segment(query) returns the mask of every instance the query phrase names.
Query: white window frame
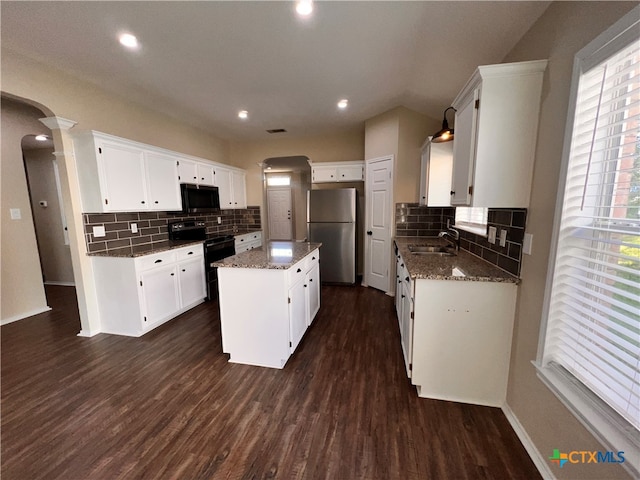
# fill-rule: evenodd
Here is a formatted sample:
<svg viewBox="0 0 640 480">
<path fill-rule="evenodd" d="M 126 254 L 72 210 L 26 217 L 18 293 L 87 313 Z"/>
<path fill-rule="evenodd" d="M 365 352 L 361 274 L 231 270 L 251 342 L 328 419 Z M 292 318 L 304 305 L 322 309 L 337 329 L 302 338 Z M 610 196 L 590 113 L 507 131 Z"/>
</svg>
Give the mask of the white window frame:
<svg viewBox="0 0 640 480">
<path fill-rule="evenodd" d="M 538 376 L 580 422 L 610 451 L 625 451 L 625 462 L 621 464 L 634 477 L 640 476 L 640 433 L 595 394 L 561 367 L 543 364 L 543 358 L 552 291 L 554 271 L 560 231 L 561 215 L 563 208 L 567 175 L 579 82 L 581 75 L 592 67 L 599 64 L 637 39 L 637 31 L 640 26 L 640 7 L 636 7 L 575 55 L 568 112 L 554 221 L 552 241 L 548 269 L 537 357 L 534 363 Z"/>
<path fill-rule="evenodd" d="M 456 207 L 455 216 L 455 224 L 456 228 L 464 230 L 487 238 L 488 212 L 488 208 L 484 207 Z M 479 222 L 474 220 L 479 219 Z"/>
</svg>

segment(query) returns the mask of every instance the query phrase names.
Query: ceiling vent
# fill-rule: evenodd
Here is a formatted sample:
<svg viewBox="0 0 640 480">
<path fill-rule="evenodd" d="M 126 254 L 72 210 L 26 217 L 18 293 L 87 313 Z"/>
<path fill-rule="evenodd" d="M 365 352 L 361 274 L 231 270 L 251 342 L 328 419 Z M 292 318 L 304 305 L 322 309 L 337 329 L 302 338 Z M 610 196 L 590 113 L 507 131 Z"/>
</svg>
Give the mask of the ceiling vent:
<svg viewBox="0 0 640 480">
<path fill-rule="evenodd" d="M 281 129 L 271 129 L 265 130 L 268 132 L 266 133 L 273 134 L 280 133 L 284 133 L 288 132 L 284 129 L 280 128 Z"/>
</svg>

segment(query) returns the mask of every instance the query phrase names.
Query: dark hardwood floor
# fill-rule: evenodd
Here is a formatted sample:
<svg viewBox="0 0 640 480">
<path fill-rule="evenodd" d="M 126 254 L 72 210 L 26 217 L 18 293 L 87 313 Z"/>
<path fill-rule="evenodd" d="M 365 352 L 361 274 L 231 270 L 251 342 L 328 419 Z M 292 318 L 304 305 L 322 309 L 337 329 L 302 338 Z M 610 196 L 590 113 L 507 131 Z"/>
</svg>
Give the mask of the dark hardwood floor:
<svg viewBox="0 0 640 480">
<path fill-rule="evenodd" d="M 321 312 L 283 371 L 228 363 L 222 352 L 217 303 L 206 303 L 138 339 L 101 334 L 88 339 L 75 336 L 80 329 L 73 287 L 47 287 L 52 311 L 1 327 L 1 476 L 3 480 L 42 479 L 340 479 L 533 479 L 541 478 L 500 409 L 418 398 L 404 371 L 393 299 L 376 290 L 357 287 L 323 287 Z"/>
</svg>

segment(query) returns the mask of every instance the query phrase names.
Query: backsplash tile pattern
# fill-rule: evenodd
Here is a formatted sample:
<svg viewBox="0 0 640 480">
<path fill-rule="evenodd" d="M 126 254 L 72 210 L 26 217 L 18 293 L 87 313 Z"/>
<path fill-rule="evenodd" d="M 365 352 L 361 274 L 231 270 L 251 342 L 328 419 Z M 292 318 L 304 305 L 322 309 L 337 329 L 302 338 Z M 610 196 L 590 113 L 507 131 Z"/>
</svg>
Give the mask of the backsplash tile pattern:
<svg viewBox="0 0 640 480">
<path fill-rule="evenodd" d="M 514 275 L 519 276 L 521 265 L 522 246 L 525 230 L 527 209 L 494 209 L 490 208 L 488 212 L 488 226 L 494 226 L 497 230 L 496 244 L 489 243 L 486 237 L 462 230 L 460 230 L 460 247 Z M 507 240 L 505 248 L 499 245 L 500 230 L 507 230 Z"/>
<path fill-rule="evenodd" d="M 525 232 L 527 209 L 496 209 L 490 208 L 488 212 L 488 226 L 496 227 L 498 240 L 501 230 L 507 230 L 507 240 L 505 248 L 499 245 L 499 240 L 494 244 L 489 243 L 486 237 L 462 230 L 460 230 L 460 247 L 465 250 L 514 275 L 519 276 L 520 272 L 522 255 L 522 245 Z M 455 215 L 455 207 L 433 207 L 421 206 L 416 203 L 397 203 L 395 212 L 396 228 L 395 237 L 434 237 L 447 228 L 447 219 L 454 227 Z"/>
<path fill-rule="evenodd" d="M 437 236 L 440 231 L 446 229 L 448 218 L 453 225 L 455 214 L 455 207 L 432 207 L 422 206 L 416 203 L 398 203 L 396 206 L 395 216 L 396 222 L 396 231 L 395 236 L 400 237 Z"/>
<path fill-rule="evenodd" d="M 216 213 L 185 214 L 170 212 L 126 212 L 97 214 L 89 213 L 83 214 L 83 219 L 87 248 L 89 252 L 101 252 L 122 253 L 148 250 L 149 246 L 168 241 L 168 223 L 173 221 L 190 220 L 202 220 L 206 222 L 207 236 L 215 236 L 232 234 L 236 231 L 252 231 L 261 229 L 260 206 L 250 206 L 246 209 L 222 210 Z M 106 235 L 102 237 L 93 237 L 93 226 L 104 226 Z M 131 223 L 137 223 L 138 233 L 131 233 Z M 221 225 L 217 221 L 217 217 L 221 217 Z"/>
</svg>

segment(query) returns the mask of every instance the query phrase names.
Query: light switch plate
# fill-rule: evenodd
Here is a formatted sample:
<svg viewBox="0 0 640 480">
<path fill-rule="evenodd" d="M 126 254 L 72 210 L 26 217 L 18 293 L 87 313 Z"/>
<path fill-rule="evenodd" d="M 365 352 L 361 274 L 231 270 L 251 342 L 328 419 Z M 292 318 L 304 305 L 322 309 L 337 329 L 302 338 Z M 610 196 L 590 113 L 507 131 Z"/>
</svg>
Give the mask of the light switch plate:
<svg viewBox="0 0 640 480">
<path fill-rule="evenodd" d="M 219 215 L 217 218 L 217 223 L 220 224 L 222 223 L 221 218 Z"/>
<path fill-rule="evenodd" d="M 500 243 L 499 243 L 501 247 L 505 247 L 506 245 L 507 234 L 507 230 L 502 229 L 500 232 Z"/>
<path fill-rule="evenodd" d="M 18 208 L 11 208 L 10 211 L 10 218 L 13 220 L 20 220 L 21 218 L 21 210 Z"/>
<path fill-rule="evenodd" d="M 103 226 L 94 226 L 93 229 L 93 236 L 97 238 L 98 237 L 104 237 L 106 236 L 105 227 Z"/>
<path fill-rule="evenodd" d="M 497 231 L 496 227 L 490 226 L 488 230 L 488 242 L 492 244 L 495 244 L 496 240 L 496 235 Z"/>
<path fill-rule="evenodd" d="M 524 254 L 531 255 L 532 249 L 532 238 L 533 238 L 532 234 L 526 233 L 524 234 L 523 245 L 522 250 Z"/>
<path fill-rule="evenodd" d="M 130 224 L 131 232 L 134 233 L 138 233 L 138 228 L 137 223 L 132 223 Z"/>
</svg>

